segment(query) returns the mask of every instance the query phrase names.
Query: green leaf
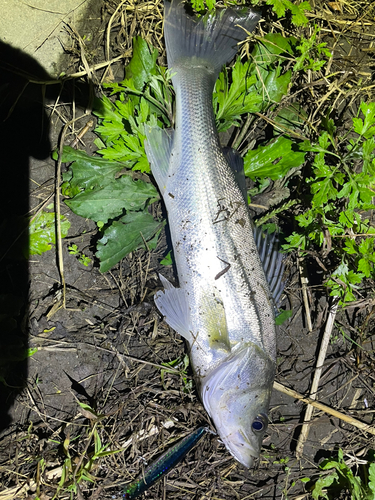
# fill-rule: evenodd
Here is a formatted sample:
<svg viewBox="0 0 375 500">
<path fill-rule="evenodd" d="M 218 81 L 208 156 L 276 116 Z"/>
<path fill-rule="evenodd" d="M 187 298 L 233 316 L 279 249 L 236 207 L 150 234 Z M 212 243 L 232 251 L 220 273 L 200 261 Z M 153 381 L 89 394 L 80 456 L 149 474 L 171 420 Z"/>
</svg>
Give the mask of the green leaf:
<svg viewBox="0 0 375 500">
<path fill-rule="evenodd" d="M 369 465 L 368 474 L 369 483 L 368 481 L 368 487 L 371 492 L 372 496 L 372 498 L 375 498 L 375 463 L 372 463 Z M 368 500 L 370 500 L 371 497 L 369 495 Z"/>
<path fill-rule="evenodd" d="M 33 347 L 35 348 L 27 348 L 25 351 L 25 359 L 32 356 L 37 352 L 38 352 L 38 347 Z"/>
<path fill-rule="evenodd" d="M 294 131 L 301 132 L 306 120 L 307 120 L 307 115 L 302 106 L 297 103 L 292 103 L 282 108 L 277 114 L 274 118 L 275 123 L 280 126 L 280 128 L 276 126 L 274 134 L 278 134 L 277 130 L 285 131 L 288 134 L 289 131 L 294 132 Z M 306 152 L 306 149 L 300 149 Z"/>
<path fill-rule="evenodd" d="M 62 161 L 67 163 L 74 162 L 70 167 L 68 172 L 65 173 L 63 177 L 69 184 L 71 188 L 87 189 L 90 188 L 103 187 L 113 182 L 116 173 L 120 171 L 124 168 L 124 164 L 112 161 L 110 161 L 97 157 L 89 156 L 86 152 L 74 149 L 68 146 L 64 146 Z"/>
<path fill-rule="evenodd" d="M 283 177 L 292 168 L 299 167 L 304 161 L 305 153 L 299 150 L 297 144 L 284 136 L 279 136 L 276 140 L 264 146 L 261 146 L 254 150 L 248 152 L 244 158 L 244 165 L 245 175 L 253 179 L 258 178 L 269 177 L 274 180 Z"/>
<path fill-rule="evenodd" d="M 329 498 L 325 492 L 323 490 L 327 489 L 328 488 L 334 483 L 338 481 L 339 477 L 337 473 L 333 471 L 330 475 L 322 477 L 319 478 L 314 485 L 312 491 L 312 497 L 314 500 L 318 500 L 321 498 L 325 498 L 323 499 L 329 500 Z"/>
<path fill-rule="evenodd" d="M 232 69 L 231 76 L 232 83 L 230 85 L 226 68 L 221 72 L 215 86 L 213 97 L 214 106 L 218 130 L 220 132 L 227 130 L 230 126 L 238 124 L 241 115 L 260 111 L 262 102 L 262 98 L 255 89 L 251 90 L 251 88 L 257 80 L 256 75 L 249 70 L 254 71 L 254 65 L 249 62 L 243 64 L 239 57 Z"/>
<path fill-rule="evenodd" d="M 364 116 L 364 121 L 360 118 L 353 118 L 354 131 L 360 135 L 362 135 L 366 138 L 369 138 L 375 135 L 375 102 L 366 103 L 362 102 L 360 108 Z"/>
<path fill-rule="evenodd" d="M 118 111 L 113 103 L 109 98 L 102 95 L 100 99 L 96 97 L 94 99 L 93 109 L 93 113 L 100 118 L 104 120 L 118 122 L 122 121 L 120 115 L 119 117 Z"/>
<path fill-rule="evenodd" d="M 161 223 L 155 220 L 146 210 L 142 212 L 130 212 L 119 221 L 112 222 L 112 225 L 105 230 L 103 238 L 99 241 L 97 246 L 98 250 L 96 254 L 100 261 L 100 272 L 106 272 L 116 264 L 129 253 L 144 245 L 144 241 L 146 241 L 153 237 L 160 227 Z"/>
<path fill-rule="evenodd" d="M 323 180 L 318 180 L 311 185 L 311 191 L 314 195 L 313 201 L 315 206 L 321 207 L 329 201 L 327 200 L 335 200 L 337 196 L 337 191 L 332 182 L 331 178 L 327 178 Z"/>
<path fill-rule="evenodd" d="M 374 155 L 375 143 L 374 136 L 363 142 L 363 174 L 370 174 L 373 180 L 372 185 L 375 181 L 375 164 Z"/>
<path fill-rule="evenodd" d="M 78 215 L 91 219 L 97 222 L 101 221 L 105 223 L 110 219 L 120 216 L 124 210 L 136 210 L 143 209 L 148 201 L 156 201 L 159 197 L 158 192 L 154 186 L 141 180 L 133 181 L 130 176 L 126 175 L 100 188 L 81 192 L 72 199 L 66 200 L 66 204 Z"/>
<path fill-rule="evenodd" d="M 364 238 L 359 245 L 358 248 L 359 251 L 362 256 L 358 263 L 358 271 L 363 272 L 364 276 L 368 278 L 371 276 L 373 269 L 373 263 L 375 262 L 374 247 L 375 238 L 369 238 Z"/>
<path fill-rule="evenodd" d="M 276 13 L 278 17 L 283 17 L 287 9 L 291 11 L 292 15 L 292 22 L 297 26 L 301 26 L 307 24 L 308 20 L 304 14 L 304 10 L 311 10 L 310 2 L 304 1 L 297 5 L 293 4 L 290 0 L 267 0 L 267 5 L 272 5 L 273 9 Z"/>
<path fill-rule="evenodd" d="M 291 310 L 283 310 L 277 315 L 275 319 L 275 323 L 276 325 L 280 325 L 282 324 L 293 315 L 293 311 Z"/>
<path fill-rule="evenodd" d="M 352 239 L 347 238 L 346 240 L 345 238 L 345 244 L 344 251 L 349 254 L 353 255 L 357 255 L 358 253 L 358 248 L 354 240 Z"/>
<path fill-rule="evenodd" d="M 271 65 L 280 61 L 280 55 L 290 56 L 294 54 L 294 50 L 293 47 L 297 40 L 293 37 L 284 38 L 281 34 L 275 33 L 269 33 L 261 40 L 259 42 L 254 49 L 252 57 L 258 68 L 265 69 L 269 68 Z"/>
<path fill-rule="evenodd" d="M 125 71 L 125 83 L 132 86 L 135 90 L 142 91 L 145 85 L 150 79 L 151 75 L 157 75 L 156 62 L 158 55 L 158 50 L 155 48 L 150 48 L 145 40 L 141 36 L 134 38 L 133 45 L 133 56 Z"/>
<path fill-rule="evenodd" d="M 53 244 L 55 244 L 55 237 L 56 233 L 55 220 L 56 214 L 48 212 L 41 212 L 31 223 L 29 227 L 29 255 L 39 255 L 51 249 Z M 67 234 L 70 227 L 70 222 L 62 215 L 60 216 L 61 224 L 61 237 L 64 238 Z"/>
<path fill-rule="evenodd" d="M 290 83 L 291 79 L 292 72 L 288 71 L 280 76 L 280 68 L 276 68 L 278 69 L 274 71 L 269 71 L 268 75 L 264 83 L 267 92 L 267 96 L 269 100 L 276 103 L 280 102 L 283 97 L 287 94 L 288 87 Z"/>
<path fill-rule="evenodd" d="M 173 263 L 171 252 L 170 250 L 167 255 L 160 261 L 160 264 L 167 266 L 168 265 L 172 265 Z"/>
</svg>

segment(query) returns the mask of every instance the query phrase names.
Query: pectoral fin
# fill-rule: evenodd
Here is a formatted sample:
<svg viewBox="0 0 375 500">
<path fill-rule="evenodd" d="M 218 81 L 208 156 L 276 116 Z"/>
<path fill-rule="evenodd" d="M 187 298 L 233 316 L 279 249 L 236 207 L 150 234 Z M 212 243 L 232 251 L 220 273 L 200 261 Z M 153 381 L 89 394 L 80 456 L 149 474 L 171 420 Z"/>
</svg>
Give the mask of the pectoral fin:
<svg viewBox="0 0 375 500">
<path fill-rule="evenodd" d="M 183 337 L 191 344 L 193 341 L 192 330 L 191 326 L 189 308 L 185 290 L 173 286 L 166 278 L 161 275 L 158 275 L 164 287 L 164 291 L 157 292 L 154 298 L 156 305 L 165 318 L 167 324 Z"/>
</svg>

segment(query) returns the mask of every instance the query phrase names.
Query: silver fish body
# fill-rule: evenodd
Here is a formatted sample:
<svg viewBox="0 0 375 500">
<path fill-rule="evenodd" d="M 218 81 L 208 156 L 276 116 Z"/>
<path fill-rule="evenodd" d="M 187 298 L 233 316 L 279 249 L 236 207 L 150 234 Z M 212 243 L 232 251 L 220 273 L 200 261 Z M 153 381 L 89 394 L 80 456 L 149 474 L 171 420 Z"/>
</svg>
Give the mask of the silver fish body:
<svg viewBox="0 0 375 500">
<path fill-rule="evenodd" d="M 180 3 L 166 4 L 165 33 L 168 62 L 172 70 L 174 87 L 176 94 L 176 122 L 174 131 L 148 129 L 146 149 L 153 173 L 166 205 L 180 288 L 173 287 L 165 278 L 161 278 L 165 289 L 156 295 L 155 302 L 170 326 L 184 337 L 189 345 L 191 363 L 204 405 L 214 422 L 221 439 L 235 458 L 248 468 L 259 455 L 262 439 L 267 426 L 267 414 L 275 371 L 276 343 L 273 301 L 254 239 L 248 208 L 231 167 L 221 148 L 213 114 L 212 93 L 221 66 L 235 55 L 237 42 L 247 35 L 238 24 L 252 31 L 259 17 L 250 11 L 243 15 L 237 11 L 225 11 L 197 22 L 185 14 Z"/>
</svg>

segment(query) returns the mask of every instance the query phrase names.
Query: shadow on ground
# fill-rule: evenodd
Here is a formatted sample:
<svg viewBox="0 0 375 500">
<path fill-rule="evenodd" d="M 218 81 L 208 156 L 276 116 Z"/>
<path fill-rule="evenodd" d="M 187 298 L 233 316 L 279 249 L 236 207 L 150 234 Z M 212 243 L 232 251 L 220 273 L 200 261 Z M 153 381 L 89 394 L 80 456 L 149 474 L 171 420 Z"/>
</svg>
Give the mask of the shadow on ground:
<svg viewBox="0 0 375 500">
<path fill-rule="evenodd" d="M 0 41 L 0 137 L 2 193 L 0 199 L 0 401 L 0 431 L 10 423 L 9 410 L 16 396 L 24 387 L 27 379 L 28 339 L 27 329 L 29 278 L 27 258 L 29 207 L 29 163 L 31 157 L 40 160 L 48 158 L 51 153 L 49 118 L 45 110 L 46 100 L 54 100 L 59 96 L 69 102 L 71 93 L 70 88 L 75 83 L 67 82 L 63 85 L 53 80 L 37 61 L 27 54 Z M 86 105 L 89 94 L 87 86 L 81 84 L 80 91 L 74 94 L 78 104 Z"/>
</svg>

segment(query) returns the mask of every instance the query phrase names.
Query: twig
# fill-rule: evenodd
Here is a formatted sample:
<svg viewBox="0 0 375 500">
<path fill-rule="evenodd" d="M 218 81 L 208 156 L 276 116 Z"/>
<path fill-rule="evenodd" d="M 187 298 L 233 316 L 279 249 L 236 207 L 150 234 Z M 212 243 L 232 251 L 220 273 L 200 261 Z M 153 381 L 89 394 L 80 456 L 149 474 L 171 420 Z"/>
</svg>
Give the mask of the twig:
<svg viewBox="0 0 375 500">
<path fill-rule="evenodd" d="M 78 134 L 76 138 L 74 139 L 70 145 L 73 149 L 74 148 L 77 146 L 79 141 L 83 142 L 82 141 L 83 136 L 92 128 L 94 124 L 94 120 L 89 120 L 83 128 Z"/>
<path fill-rule="evenodd" d="M 303 300 L 305 308 L 306 318 L 308 326 L 309 332 L 312 332 L 312 324 L 308 299 L 307 292 L 308 279 L 306 275 L 306 269 L 304 265 L 303 257 L 298 256 L 298 266 L 300 275 L 302 290 Z"/>
<path fill-rule="evenodd" d="M 354 426 L 360 429 L 373 435 L 375 435 L 375 427 L 371 426 L 360 421 L 348 415 L 344 414 L 325 405 L 313 399 L 304 396 L 300 394 L 292 389 L 286 387 L 279 383 L 275 381 L 273 387 L 280 392 L 290 396 L 316 408 L 322 411 Z"/>
<path fill-rule="evenodd" d="M 332 331 L 337 311 L 338 303 L 338 298 L 334 297 L 329 311 L 325 329 L 320 348 L 310 392 L 310 399 L 316 399 L 320 379 Z M 303 448 L 309 434 L 310 426 L 306 423 L 311 420 L 314 408 L 311 405 L 307 407 L 305 414 L 304 421 L 297 443 L 296 452 L 297 459 L 302 456 Z"/>
<path fill-rule="evenodd" d="M 66 285 L 64 273 L 64 268 L 62 248 L 61 228 L 60 211 L 60 193 L 61 171 L 61 167 L 64 143 L 66 133 L 69 126 L 80 119 L 87 116 L 87 114 L 83 114 L 82 116 L 75 118 L 64 125 L 60 141 L 58 158 L 56 170 L 55 195 L 56 215 L 56 224 L 57 254 L 58 268 L 60 276 L 62 288 L 62 302 L 61 306 L 65 309 L 66 305 Z"/>
</svg>

